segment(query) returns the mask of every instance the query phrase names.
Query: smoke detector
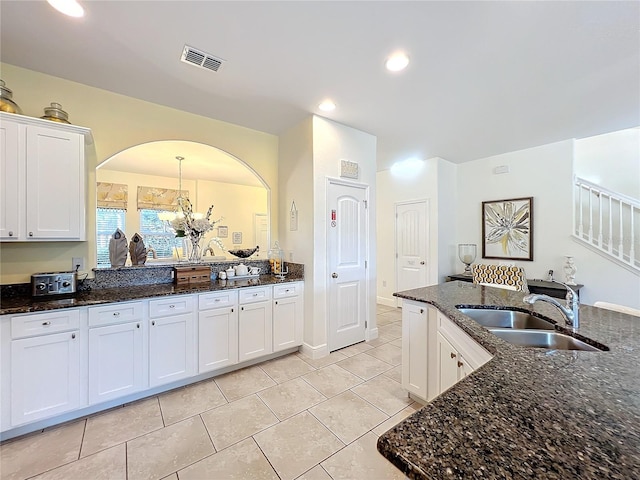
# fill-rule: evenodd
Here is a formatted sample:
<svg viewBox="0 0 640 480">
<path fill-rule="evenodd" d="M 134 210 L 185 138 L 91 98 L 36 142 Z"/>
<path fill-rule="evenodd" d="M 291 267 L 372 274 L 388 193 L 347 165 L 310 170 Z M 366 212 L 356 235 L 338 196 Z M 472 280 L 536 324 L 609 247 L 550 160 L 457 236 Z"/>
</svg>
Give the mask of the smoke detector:
<svg viewBox="0 0 640 480">
<path fill-rule="evenodd" d="M 217 72 L 224 62 L 224 60 L 207 53 L 201 51 L 185 44 L 181 57 L 181 61 L 201 68 L 210 70 Z"/>
</svg>

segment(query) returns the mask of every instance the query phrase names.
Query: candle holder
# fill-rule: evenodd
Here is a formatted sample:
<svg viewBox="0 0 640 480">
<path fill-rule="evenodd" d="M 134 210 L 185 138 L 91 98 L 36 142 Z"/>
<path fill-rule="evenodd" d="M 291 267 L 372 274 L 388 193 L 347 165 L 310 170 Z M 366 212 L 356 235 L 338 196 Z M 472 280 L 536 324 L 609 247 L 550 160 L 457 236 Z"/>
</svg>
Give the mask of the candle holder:
<svg viewBox="0 0 640 480">
<path fill-rule="evenodd" d="M 477 244 L 458 244 L 458 255 L 461 262 L 465 264 L 465 269 L 462 275 L 470 276 L 472 275 L 471 264 L 475 261 L 477 253 Z"/>
</svg>

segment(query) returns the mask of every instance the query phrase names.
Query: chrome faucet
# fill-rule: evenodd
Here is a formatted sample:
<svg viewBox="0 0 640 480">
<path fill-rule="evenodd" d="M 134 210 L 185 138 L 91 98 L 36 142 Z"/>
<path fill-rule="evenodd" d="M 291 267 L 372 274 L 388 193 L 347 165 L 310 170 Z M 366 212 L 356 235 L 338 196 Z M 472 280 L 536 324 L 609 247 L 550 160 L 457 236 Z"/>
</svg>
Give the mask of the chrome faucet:
<svg viewBox="0 0 640 480">
<path fill-rule="evenodd" d="M 152 247 L 148 247 L 150 248 L 147 248 L 147 256 L 150 254 L 152 254 L 152 258 L 155 259 L 159 258 L 157 256 L 156 250 Z"/>
<path fill-rule="evenodd" d="M 569 285 L 554 280 L 554 282 L 564 286 L 567 290 L 566 297 L 566 307 L 552 297 L 542 294 L 532 294 L 526 295 L 523 299 L 524 303 L 533 304 L 537 301 L 544 301 L 550 303 L 555 306 L 561 311 L 565 318 L 565 323 L 573 328 L 574 331 L 579 328 L 579 302 L 578 295 Z"/>
</svg>

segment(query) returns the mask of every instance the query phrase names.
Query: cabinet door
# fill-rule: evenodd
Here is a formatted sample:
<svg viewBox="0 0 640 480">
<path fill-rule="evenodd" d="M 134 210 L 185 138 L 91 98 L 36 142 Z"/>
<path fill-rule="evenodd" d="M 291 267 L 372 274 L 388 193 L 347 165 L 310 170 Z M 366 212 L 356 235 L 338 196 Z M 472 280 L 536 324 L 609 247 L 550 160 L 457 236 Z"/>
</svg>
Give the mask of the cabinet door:
<svg viewBox="0 0 640 480">
<path fill-rule="evenodd" d="M 93 404 L 119 397 L 141 390 L 146 386 L 144 375 L 143 336 L 142 323 L 139 321 L 89 329 L 89 403 Z"/>
<path fill-rule="evenodd" d="M 273 349 L 272 342 L 272 301 L 260 302 L 240 306 L 239 319 L 239 362 L 259 357 L 272 353 Z"/>
<path fill-rule="evenodd" d="M 238 363 L 238 314 L 237 307 L 228 307 L 199 312 L 198 317 L 198 372 L 202 373 Z"/>
<path fill-rule="evenodd" d="M 195 375 L 195 350 L 194 327 L 194 317 L 192 313 L 173 316 L 155 319 L 151 320 L 149 339 L 149 365 L 150 387 L 153 387 Z"/>
<path fill-rule="evenodd" d="M 301 297 L 291 297 L 274 300 L 273 309 L 273 351 L 275 352 L 301 345 L 302 341 L 303 315 Z"/>
<path fill-rule="evenodd" d="M 13 426 L 34 421 L 75 409 L 80 407 L 80 350 L 77 330 L 73 331 L 16 340 L 11 342 L 11 421 Z"/>
<path fill-rule="evenodd" d="M 402 384 L 403 388 L 427 401 L 428 360 L 427 356 L 428 352 L 428 310 L 426 305 L 419 305 L 403 300 L 402 313 Z"/>
<path fill-rule="evenodd" d="M 21 234 L 20 213 L 21 200 L 19 186 L 23 180 L 20 171 L 21 164 L 19 154 L 19 148 L 18 125 L 8 121 L 1 121 L 0 127 L 0 238 L 10 240 L 18 240 Z"/>
<path fill-rule="evenodd" d="M 83 136 L 77 133 L 61 131 L 56 129 L 28 125 L 26 132 L 26 239 L 40 240 L 46 239 L 85 240 L 85 235 L 84 153 Z"/>
<path fill-rule="evenodd" d="M 458 353 L 452 345 L 438 331 L 437 338 L 439 365 L 439 393 L 443 392 L 459 381 L 459 371 L 458 362 L 460 361 Z"/>
</svg>

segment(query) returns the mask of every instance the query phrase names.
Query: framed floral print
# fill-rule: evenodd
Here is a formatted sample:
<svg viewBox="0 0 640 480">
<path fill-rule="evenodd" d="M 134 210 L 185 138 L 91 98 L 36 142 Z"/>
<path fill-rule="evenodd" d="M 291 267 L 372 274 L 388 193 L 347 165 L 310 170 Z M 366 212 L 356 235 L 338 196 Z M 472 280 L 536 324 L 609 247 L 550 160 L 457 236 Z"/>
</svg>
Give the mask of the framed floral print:
<svg viewBox="0 0 640 480">
<path fill-rule="evenodd" d="M 482 202 L 482 258 L 533 261 L 533 197 L 526 197 L 522 198 L 490 201 Z"/>
</svg>

